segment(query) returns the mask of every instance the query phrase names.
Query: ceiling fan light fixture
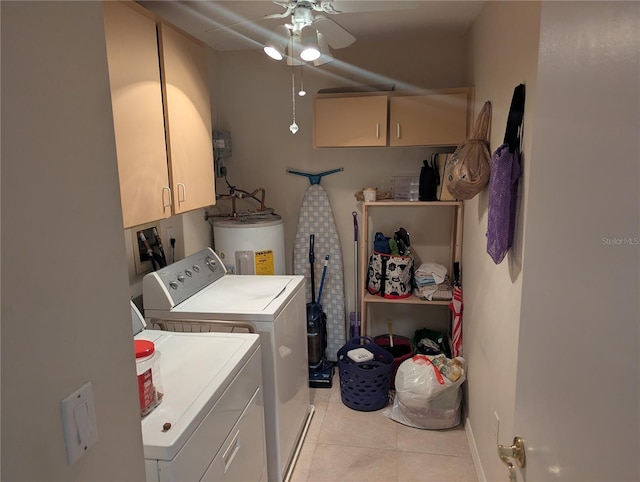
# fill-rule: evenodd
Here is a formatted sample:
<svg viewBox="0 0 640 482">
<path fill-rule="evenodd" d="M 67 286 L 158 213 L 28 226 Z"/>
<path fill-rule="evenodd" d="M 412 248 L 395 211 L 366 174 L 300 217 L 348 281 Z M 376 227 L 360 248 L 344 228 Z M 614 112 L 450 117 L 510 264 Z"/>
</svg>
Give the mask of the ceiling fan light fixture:
<svg viewBox="0 0 640 482">
<path fill-rule="evenodd" d="M 318 37 L 318 32 L 311 26 L 307 25 L 302 28 L 300 32 L 302 51 L 301 49 L 300 57 L 304 60 L 309 62 L 317 60 L 321 55 Z"/>
<path fill-rule="evenodd" d="M 265 53 L 270 57 L 275 60 L 279 61 L 283 59 L 284 57 L 283 52 L 279 51 L 277 47 L 269 45 L 265 45 L 264 50 Z"/>
<path fill-rule="evenodd" d="M 275 28 L 271 36 L 264 46 L 264 52 L 270 57 L 275 60 L 282 60 L 285 55 L 285 50 L 289 37 L 289 32 L 283 24 Z"/>
<path fill-rule="evenodd" d="M 332 55 L 325 36 L 320 32 L 318 32 L 318 41 L 320 49 L 321 54 L 319 58 L 312 62 L 314 66 L 319 66 L 333 61 L 334 59 Z"/>
</svg>

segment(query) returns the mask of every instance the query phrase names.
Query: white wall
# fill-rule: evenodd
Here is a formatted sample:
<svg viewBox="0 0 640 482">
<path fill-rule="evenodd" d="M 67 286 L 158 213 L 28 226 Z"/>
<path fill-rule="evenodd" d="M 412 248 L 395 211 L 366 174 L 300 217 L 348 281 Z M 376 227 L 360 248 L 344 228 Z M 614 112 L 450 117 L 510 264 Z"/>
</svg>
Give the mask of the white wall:
<svg viewBox="0 0 640 482">
<path fill-rule="evenodd" d="M 523 231 L 530 171 L 532 135 L 535 115 L 536 81 L 540 12 L 540 4 L 536 2 L 488 2 L 469 33 L 468 46 L 467 81 L 476 88 L 476 113 L 487 99 L 491 101 L 493 110 L 490 132 L 490 151 L 494 151 L 503 141 L 508 113 L 514 88 L 521 83 L 526 84 L 526 98 L 523 141 L 523 174 L 520 184 L 518 212 L 518 223 L 514 245 L 500 265 L 496 265 L 486 252 L 486 240 L 488 193 L 486 189 L 477 196 L 464 204 L 464 230 L 462 271 L 464 312 L 463 321 L 464 331 L 463 335 L 464 355 L 468 362 L 467 403 L 469 422 L 477 448 L 476 463 L 486 480 L 502 480 L 505 475 L 505 468 L 496 455 L 495 413 L 499 415 L 501 443 L 506 443 L 513 438 L 513 420 L 522 281 Z"/>
<path fill-rule="evenodd" d="M 100 2 L 2 2 L 2 348 L 2 480 L 144 480 L 144 468 L 130 319 L 128 288 L 105 48 L 102 6 Z M 72 466 L 67 465 L 59 402 L 88 381 L 93 383 L 99 442 Z"/>
<path fill-rule="evenodd" d="M 215 68 L 216 83 L 212 92 L 219 114 L 212 120 L 215 127 L 231 131 L 234 155 L 227 162 L 229 182 L 249 192 L 260 186 L 266 188 L 266 204 L 283 217 L 285 224 L 285 249 L 288 273 L 292 270 L 292 252 L 299 212 L 304 193 L 309 185 L 308 179 L 285 173 L 288 168 L 305 172 L 316 173 L 342 167 L 345 171 L 322 178 L 321 184 L 329 195 L 341 242 L 344 265 L 347 311 L 353 311 L 353 211 L 358 209 L 354 194 L 365 186 L 376 186 L 383 190 L 389 190 L 392 175 L 418 175 L 424 159 L 433 151 L 426 148 L 388 148 L 312 149 L 312 95 L 320 89 L 361 83 L 372 84 L 390 82 L 399 87 L 439 88 L 464 86 L 462 79 L 464 68 L 464 33 L 427 33 L 418 39 L 411 37 L 413 49 L 406 49 L 406 40 L 397 35 L 384 49 L 393 52 L 385 56 L 379 43 L 370 44 L 360 40 L 348 48 L 334 51 L 334 56 L 340 59 L 333 64 L 317 68 L 304 67 L 303 76 L 307 97 L 296 97 L 296 121 L 301 129 L 293 136 L 288 129 L 292 121 L 291 68 L 270 59 L 262 51 L 218 52 Z M 218 193 L 228 193 L 225 183 L 218 182 Z M 298 86 L 300 70 L 297 66 L 295 73 Z M 225 201 L 220 201 L 218 207 L 225 210 Z"/>
</svg>

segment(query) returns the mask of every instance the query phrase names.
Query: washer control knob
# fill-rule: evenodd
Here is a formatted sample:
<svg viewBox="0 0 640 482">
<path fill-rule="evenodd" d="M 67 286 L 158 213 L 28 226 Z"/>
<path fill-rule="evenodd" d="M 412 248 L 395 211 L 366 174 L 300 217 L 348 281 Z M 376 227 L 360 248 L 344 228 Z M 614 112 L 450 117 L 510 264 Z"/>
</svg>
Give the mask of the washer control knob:
<svg viewBox="0 0 640 482">
<path fill-rule="evenodd" d="M 210 270 L 213 271 L 215 270 L 216 264 L 215 260 L 211 257 L 207 257 L 206 259 L 206 263 Z"/>
<path fill-rule="evenodd" d="M 169 285 L 172 289 L 177 290 L 178 288 L 178 283 L 175 281 L 171 281 L 169 284 Z"/>
<path fill-rule="evenodd" d="M 180 273 L 177 277 L 178 281 L 183 282 L 185 281 L 185 275 L 181 274 Z"/>
<path fill-rule="evenodd" d="M 193 276 L 193 272 L 191 270 L 187 269 L 185 271 L 186 276 L 191 277 Z"/>
<path fill-rule="evenodd" d="M 197 273 L 201 270 L 200 269 L 198 265 L 194 265 L 192 268 L 195 273 Z"/>
</svg>

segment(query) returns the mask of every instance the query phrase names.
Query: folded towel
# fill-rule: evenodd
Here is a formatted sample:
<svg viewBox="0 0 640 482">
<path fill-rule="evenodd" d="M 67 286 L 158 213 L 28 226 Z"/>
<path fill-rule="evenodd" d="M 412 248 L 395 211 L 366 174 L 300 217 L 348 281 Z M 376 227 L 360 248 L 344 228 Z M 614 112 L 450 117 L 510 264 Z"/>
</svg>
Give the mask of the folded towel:
<svg viewBox="0 0 640 482">
<path fill-rule="evenodd" d="M 430 301 L 447 301 L 453 299 L 453 288 L 448 275 L 442 283 L 423 286 L 416 286 L 413 291 L 414 296 Z"/>
<path fill-rule="evenodd" d="M 436 263 L 423 263 L 415 272 L 415 276 L 418 277 L 432 276 L 436 284 L 442 283 L 444 281 L 447 274 L 447 269 L 443 265 Z"/>
</svg>

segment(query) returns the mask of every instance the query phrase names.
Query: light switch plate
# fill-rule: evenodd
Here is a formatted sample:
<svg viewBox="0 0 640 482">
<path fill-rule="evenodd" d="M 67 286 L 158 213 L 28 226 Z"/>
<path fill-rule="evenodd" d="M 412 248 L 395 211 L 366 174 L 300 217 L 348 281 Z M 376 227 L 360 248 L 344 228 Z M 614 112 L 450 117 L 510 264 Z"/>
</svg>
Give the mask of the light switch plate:
<svg viewBox="0 0 640 482">
<path fill-rule="evenodd" d="M 66 443 L 68 463 L 72 464 L 85 453 L 97 442 L 97 430 L 94 401 L 93 397 L 92 384 L 88 382 L 61 402 L 62 419 Z"/>
</svg>

